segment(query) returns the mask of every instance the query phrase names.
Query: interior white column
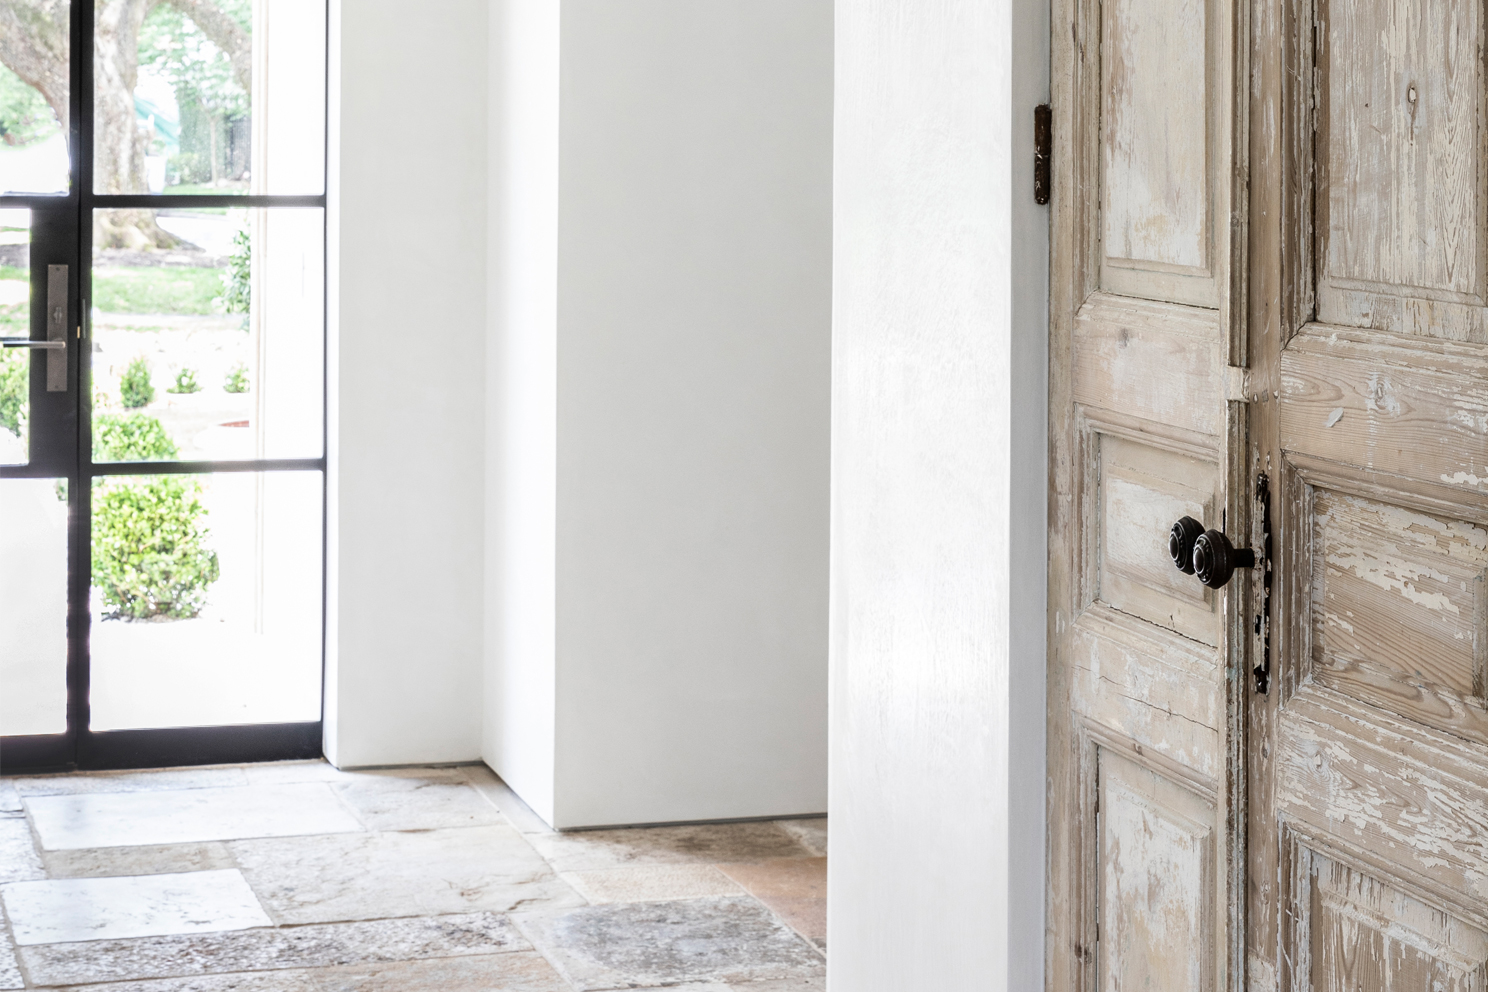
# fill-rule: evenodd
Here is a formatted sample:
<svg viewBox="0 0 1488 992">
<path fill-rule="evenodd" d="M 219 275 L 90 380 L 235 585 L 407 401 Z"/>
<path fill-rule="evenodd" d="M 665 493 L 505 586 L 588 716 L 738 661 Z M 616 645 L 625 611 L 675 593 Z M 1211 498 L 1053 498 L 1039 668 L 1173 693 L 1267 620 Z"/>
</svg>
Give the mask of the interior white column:
<svg viewBox="0 0 1488 992">
<path fill-rule="evenodd" d="M 541 816 L 558 827 L 799 814 L 825 811 L 832 13 L 829 0 L 508 0 L 493 7 L 492 47 L 502 71 L 492 81 L 490 332 L 488 348 L 485 758 Z"/>
<path fill-rule="evenodd" d="M 1044 765 L 1047 213 L 1031 199 L 1033 107 L 1048 98 L 1047 5 L 1034 0 L 837 0 L 836 85 L 831 706 L 830 991 L 897 992 L 907 989 L 1042 989 Z"/>
<path fill-rule="evenodd" d="M 333 3 L 328 268 L 330 317 L 327 661 L 325 750 L 341 767 L 476 760 L 480 754 L 483 602 L 486 208 L 487 172 L 485 114 L 488 71 L 487 0 L 458 0 L 417 6 L 391 0 Z"/>
</svg>

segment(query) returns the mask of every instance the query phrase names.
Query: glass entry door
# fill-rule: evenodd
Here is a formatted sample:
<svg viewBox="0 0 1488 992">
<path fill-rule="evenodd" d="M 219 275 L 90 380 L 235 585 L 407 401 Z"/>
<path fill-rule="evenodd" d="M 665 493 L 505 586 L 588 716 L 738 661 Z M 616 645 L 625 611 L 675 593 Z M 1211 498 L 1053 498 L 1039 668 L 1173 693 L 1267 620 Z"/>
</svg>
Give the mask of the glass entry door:
<svg viewBox="0 0 1488 992">
<path fill-rule="evenodd" d="M 323 643 L 325 295 L 325 5 L 311 0 L 196 0 L 191 5 L 128 0 L 0 0 L 0 338 L 0 628 L 0 767 L 131 767 L 319 755 Z"/>
</svg>

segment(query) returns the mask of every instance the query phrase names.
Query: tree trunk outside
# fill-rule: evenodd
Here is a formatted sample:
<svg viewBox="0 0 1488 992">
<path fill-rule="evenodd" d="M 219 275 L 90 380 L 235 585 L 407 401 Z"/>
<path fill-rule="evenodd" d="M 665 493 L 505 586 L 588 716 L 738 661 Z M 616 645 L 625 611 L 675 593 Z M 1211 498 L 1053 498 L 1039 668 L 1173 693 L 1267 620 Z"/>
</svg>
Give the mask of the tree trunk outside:
<svg viewBox="0 0 1488 992">
<path fill-rule="evenodd" d="M 169 2 L 187 16 L 228 56 L 241 85 L 250 93 L 251 37 L 209 0 L 95 0 L 94 191 L 105 194 L 143 194 L 149 192 L 144 160 L 149 137 L 137 120 L 133 93 L 137 81 L 139 33 L 146 14 L 160 2 Z M 68 116 L 68 0 L 0 0 L 0 61 L 44 96 L 66 131 Z M 100 211 L 94 222 L 94 246 L 145 250 L 178 246 L 180 241 L 159 227 L 150 210 Z M 216 153 L 218 137 L 213 123 L 213 181 L 221 175 Z"/>
</svg>

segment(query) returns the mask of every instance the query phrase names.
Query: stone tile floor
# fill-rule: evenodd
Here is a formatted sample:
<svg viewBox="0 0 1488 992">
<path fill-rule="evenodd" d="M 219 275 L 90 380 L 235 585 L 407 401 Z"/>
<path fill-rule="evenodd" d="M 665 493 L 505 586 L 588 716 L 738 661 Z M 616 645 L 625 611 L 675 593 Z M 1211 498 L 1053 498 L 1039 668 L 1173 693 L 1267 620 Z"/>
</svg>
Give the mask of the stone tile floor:
<svg viewBox="0 0 1488 992">
<path fill-rule="evenodd" d="M 612 989 L 668 989 L 674 992 L 804 992 L 824 989 L 827 820 L 815 819 L 553 833 L 484 765 L 341 772 L 321 761 L 262 765 L 0 778 L 0 990 L 43 988 L 121 992 L 497 992 L 595 992 Z"/>
</svg>

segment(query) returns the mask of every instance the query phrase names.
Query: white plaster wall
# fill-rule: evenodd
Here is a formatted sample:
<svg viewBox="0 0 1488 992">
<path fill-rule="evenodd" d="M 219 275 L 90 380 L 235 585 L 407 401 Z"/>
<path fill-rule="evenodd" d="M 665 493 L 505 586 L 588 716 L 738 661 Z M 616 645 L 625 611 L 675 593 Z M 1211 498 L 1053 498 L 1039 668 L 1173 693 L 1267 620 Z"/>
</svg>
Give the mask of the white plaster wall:
<svg viewBox="0 0 1488 992">
<path fill-rule="evenodd" d="M 489 133 L 488 326 L 485 472 L 487 495 L 483 757 L 548 823 L 554 822 L 556 577 L 557 252 L 559 187 L 559 4 L 553 0 L 494 0 L 491 7 Z"/>
<path fill-rule="evenodd" d="M 325 753 L 340 766 L 471 760 L 480 755 L 483 578 L 485 370 L 487 0 L 452 0 L 413 7 L 394 0 L 356 0 L 333 9 L 331 236 L 331 489 L 328 538 L 330 581 Z"/>
<path fill-rule="evenodd" d="M 814 813 L 826 807 L 826 622 L 830 360 L 831 0 L 564 0 L 562 17 L 557 434 L 557 825 L 570 826 Z"/>
<path fill-rule="evenodd" d="M 542 817 L 560 827 L 821 812 L 825 807 L 827 509 L 829 396 L 831 8 L 828 0 L 499 0 L 492 8 L 491 166 L 487 586 L 484 757 Z"/>
<path fill-rule="evenodd" d="M 832 862 L 829 877 L 829 990 L 844 992 L 915 989 L 1037 989 L 1042 987 L 1043 878 L 1045 382 L 1047 216 L 1031 197 L 1032 110 L 1047 94 L 1047 17 L 1038 0 L 838 0 L 836 47 L 831 665 L 831 770 Z"/>
</svg>

